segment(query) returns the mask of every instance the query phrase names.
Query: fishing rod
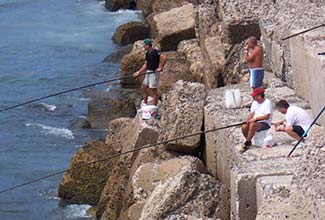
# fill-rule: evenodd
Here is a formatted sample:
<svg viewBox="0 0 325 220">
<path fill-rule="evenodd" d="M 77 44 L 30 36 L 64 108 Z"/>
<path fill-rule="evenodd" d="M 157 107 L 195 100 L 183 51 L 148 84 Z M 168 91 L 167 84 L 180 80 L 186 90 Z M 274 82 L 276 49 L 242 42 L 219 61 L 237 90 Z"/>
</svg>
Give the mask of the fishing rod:
<svg viewBox="0 0 325 220">
<path fill-rule="evenodd" d="M 324 107 L 314 120 L 307 130 L 304 133 L 293 148 L 288 155 L 287 157 L 288 159 L 300 143 L 307 135 L 309 131 L 312 127 L 317 121 L 322 114 L 325 110 L 325 105 Z"/>
<path fill-rule="evenodd" d="M 321 24 L 321 25 L 316 26 L 309 29 L 307 29 L 303 31 L 297 33 L 286 37 L 281 39 L 283 41 L 284 41 L 297 36 L 308 32 L 322 27 L 325 27 L 325 24 Z"/>
<path fill-rule="evenodd" d="M 51 177 L 56 176 L 65 172 L 74 170 L 97 163 L 106 161 L 120 156 L 125 155 L 139 151 L 145 149 L 154 147 L 171 142 L 195 136 L 213 132 L 220 130 L 223 130 L 228 128 L 240 126 L 246 123 L 247 122 L 243 122 L 235 124 L 234 124 L 222 127 L 210 129 L 211 130 L 201 131 L 196 133 L 190 134 L 175 138 L 155 143 L 151 144 L 143 145 L 136 149 L 127 151 L 126 152 L 118 153 L 108 157 L 86 163 L 69 169 L 61 170 L 55 172 L 39 178 L 20 184 L 0 191 L 0 194 L 20 188 L 24 186 L 29 185 L 33 183 L 38 182 L 42 180 L 47 179 Z"/>
<path fill-rule="evenodd" d="M 137 78 L 132 76 L 134 75 L 127 75 L 129 76 L 115 78 L 87 85 L 71 89 L 55 93 L 41 97 L 37 98 L 24 102 L 18 104 L 2 109 L 0 109 L 0 113 L 6 111 L 22 106 L 36 102 L 42 100 L 52 97 L 79 90 L 104 84 L 115 81 L 124 80 L 122 79 Z M 153 71 L 149 71 L 138 75 L 137 77 L 138 77 L 145 74 L 150 74 L 154 73 Z"/>
</svg>

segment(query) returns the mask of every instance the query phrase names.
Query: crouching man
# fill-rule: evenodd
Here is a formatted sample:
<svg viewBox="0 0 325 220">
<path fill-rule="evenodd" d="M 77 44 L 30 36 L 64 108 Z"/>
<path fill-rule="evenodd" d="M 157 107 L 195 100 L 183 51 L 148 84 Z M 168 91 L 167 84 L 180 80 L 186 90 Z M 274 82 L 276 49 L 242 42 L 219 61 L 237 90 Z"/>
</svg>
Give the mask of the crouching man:
<svg viewBox="0 0 325 220">
<path fill-rule="evenodd" d="M 298 141 L 300 140 L 300 139 L 308 128 L 311 125 L 312 121 L 310 117 L 306 111 L 299 107 L 295 106 L 290 106 L 286 100 L 280 100 L 276 105 L 277 110 L 281 112 L 283 114 L 285 114 L 285 120 L 280 121 L 275 123 L 274 125 L 277 132 L 285 132 L 291 137 Z"/>
<path fill-rule="evenodd" d="M 270 127 L 272 119 L 272 104 L 270 100 L 266 98 L 265 97 L 264 89 L 261 87 L 257 88 L 256 87 L 250 95 L 253 97 L 253 103 L 252 101 L 250 112 L 247 117 L 246 122 L 246 123 L 242 125 L 242 132 L 246 139 L 246 140 L 242 146 L 241 144 L 240 153 L 246 152 L 252 144 L 251 141 L 255 133 L 261 131 L 270 129 Z"/>
</svg>

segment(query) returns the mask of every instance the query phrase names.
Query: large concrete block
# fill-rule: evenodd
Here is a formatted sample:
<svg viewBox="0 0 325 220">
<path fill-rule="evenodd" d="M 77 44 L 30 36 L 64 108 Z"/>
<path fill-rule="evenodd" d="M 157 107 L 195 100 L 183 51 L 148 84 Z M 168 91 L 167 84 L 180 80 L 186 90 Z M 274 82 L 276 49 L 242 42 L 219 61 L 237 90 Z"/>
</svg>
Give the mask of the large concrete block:
<svg viewBox="0 0 325 220">
<path fill-rule="evenodd" d="M 256 185 L 257 179 L 264 176 L 277 175 L 289 175 L 293 173 L 294 168 L 297 164 L 298 160 L 297 158 L 289 160 L 282 158 L 274 159 L 266 161 L 258 161 L 246 163 L 241 166 L 231 170 L 231 211 L 231 220 L 255 220 L 257 212 Z"/>
<path fill-rule="evenodd" d="M 158 14 L 153 17 L 153 28 L 156 28 L 157 32 L 157 38 L 161 46 L 162 51 L 176 50 L 178 45 L 182 40 L 191 39 L 195 37 L 195 17 L 194 8 L 192 4 L 187 4 L 181 7 L 172 9 L 168 11 Z"/>
<path fill-rule="evenodd" d="M 325 48 L 325 37 L 320 37 L 321 33 L 317 32 L 314 33 L 297 37 L 290 40 L 291 55 L 291 59 L 292 69 L 294 73 L 293 86 L 298 95 L 308 100 L 311 106 L 315 118 L 325 105 L 324 103 L 325 97 L 325 90 L 323 87 L 325 83 L 325 57 L 317 54 L 325 51 L 325 49 L 321 50 L 320 48 Z M 325 125 L 325 114 L 319 119 L 319 123 Z"/>
<path fill-rule="evenodd" d="M 258 211 L 265 201 L 267 199 L 273 196 L 278 195 L 284 198 L 288 198 L 289 196 L 291 186 L 292 182 L 292 175 L 283 175 L 277 176 L 266 176 L 260 177 L 257 179 L 256 188 L 256 199 L 257 211 Z"/>
</svg>

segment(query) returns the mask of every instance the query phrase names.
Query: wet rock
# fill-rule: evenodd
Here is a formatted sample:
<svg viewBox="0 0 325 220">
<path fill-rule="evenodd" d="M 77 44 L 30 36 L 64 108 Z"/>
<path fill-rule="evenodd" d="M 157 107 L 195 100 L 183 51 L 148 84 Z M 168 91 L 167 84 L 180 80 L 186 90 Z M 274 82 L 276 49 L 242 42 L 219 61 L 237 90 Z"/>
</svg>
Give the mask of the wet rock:
<svg viewBox="0 0 325 220">
<path fill-rule="evenodd" d="M 135 10 L 136 8 L 136 0 L 105 0 L 105 6 L 108 10 L 115 11 L 119 10 L 120 9 L 130 9 Z"/>
<path fill-rule="evenodd" d="M 115 52 L 114 52 L 106 57 L 104 58 L 103 62 L 112 63 L 120 63 L 122 58 L 127 54 L 131 52 L 133 45 L 131 44 L 120 48 Z"/>
<path fill-rule="evenodd" d="M 158 92 L 160 96 L 170 90 L 175 83 L 179 80 L 190 81 L 192 82 L 196 80 L 195 79 L 192 75 L 190 71 L 190 66 L 189 61 L 188 63 L 184 54 L 180 52 L 166 52 L 165 54 L 167 57 L 167 61 L 163 71 L 160 73 L 160 77 L 158 87 Z"/>
<path fill-rule="evenodd" d="M 214 217 L 215 210 L 218 209 L 219 201 L 218 197 L 220 188 L 217 180 L 210 176 L 193 172 L 185 172 L 187 171 L 179 173 L 165 182 L 158 185 L 148 199 L 143 208 L 140 220 L 170 219 L 173 219 L 174 215 L 192 216 L 196 219 Z"/>
<path fill-rule="evenodd" d="M 147 38 L 149 33 L 149 29 L 148 25 L 142 22 L 138 22 L 132 21 L 122 25 L 117 28 L 112 38 L 114 42 L 118 43 L 119 44 L 125 45 L 133 43 L 138 40 L 141 40 Z"/>
<path fill-rule="evenodd" d="M 145 61 L 145 51 L 143 47 L 143 41 L 139 41 L 135 42 L 132 49 L 130 53 L 124 56 L 121 61 L 121 77 L 131 76 L 134 72 L 141 68 Z M 142 83 L 144 77 L 143 76 L 135 79 L 131 77 L 131 78 L 121 80 L 121 86 L 124 88 L 132 88 L 139 87 Z M 159 48 L 160 48 L 158 44 L 154 42 L 153 47 L 159 50 Z"/>
<path fill-rule="evenodd" d="M 71 127 L 74 129 L 87 129 L 91 128 L 91 126 L 89 120 L 88 121 L 87 117 L 81 117 L 83 116 L 79 117 L 75 119 L 71 122 Z"/>
<path fill-rule="evenodd" d="M 113 165 L 118 161 L 114 159 L 92 164 L 76 169 L 72 169 L 74 168 L 83 165 L 87 163 L 105 158 L 114 155 L 116 152 L 111 148 L 107 145 L 101 142 L 97 141 L 93 141 L 86 144 L 86 145 L 79 149 L 72 159 L 70 164 L 69 169 L 64 175 L 59 186 L 58 194 L 60 198 L 66 201 L 81 204 L 85 204 L 96 205 L 100 198 L 103 189 L 105 185 L 106 181 L 111 174 Z"/>
<path fill-rule="evenodd" d="M 161 120 L 161 124 L 164 129 L 160 136 L 160 140 L 166 140 L 202 131 L 201 130 L 203 121 L 203 113 L 205 98 L 207 94 L 204 84 L 187 82 L 181 80 L 174 85 L 173 89 L 164 95 L 161 108 L 162 117 Z M 188 153 L 196 151 L 200 144 L 200 135 L 190 137 L 185 139 L 167 143 L 165 146 L 169 149 Z"/>
<path fill-rule="evenodd" d="M 192 4 L 187 4 L 178 8 L 174 8 L 168 11 L 158 14 L 153 17 L 153 24 L 151 28 L 156 29 L 157 34 L 156 38 L 159 42 L 161 46 L 161 50 L 164 51 L 176 50 L 178 45 L 180 41 L 193 38 L 195 37 L 195 17 L 194 8 Z"/>
<path fill-rule="evenodd" d="M 134 117 L 136 114 L 136 109 L 134 103 L 130 100 L 126 98 L 116 99 L 112 99 L 109 98 L 105 99 L 95 99 L 91 100 L 88 104 L 88 114 L 90 123 L 92 128 L 108 128 L 109 124 L 110 121 L 117 118 L 122 117 Z"/>
</svg>

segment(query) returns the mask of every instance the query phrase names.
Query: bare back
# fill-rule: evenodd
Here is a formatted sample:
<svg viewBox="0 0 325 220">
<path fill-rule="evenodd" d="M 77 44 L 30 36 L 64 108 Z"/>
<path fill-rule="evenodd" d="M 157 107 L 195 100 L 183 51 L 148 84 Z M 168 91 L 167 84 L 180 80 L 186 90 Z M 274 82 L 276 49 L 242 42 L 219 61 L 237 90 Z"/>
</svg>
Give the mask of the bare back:
<svg viewBox="0 0 325 220">
<path fill-rule="evenodd" d="M 259 46 L 255 46 L 255 48 L 253 50 L 246 59 L 248 64 L 248 68 L 250 69 L 255 68 L 259 68 L 263 66 L 263 48 Z"/>
</svg>

